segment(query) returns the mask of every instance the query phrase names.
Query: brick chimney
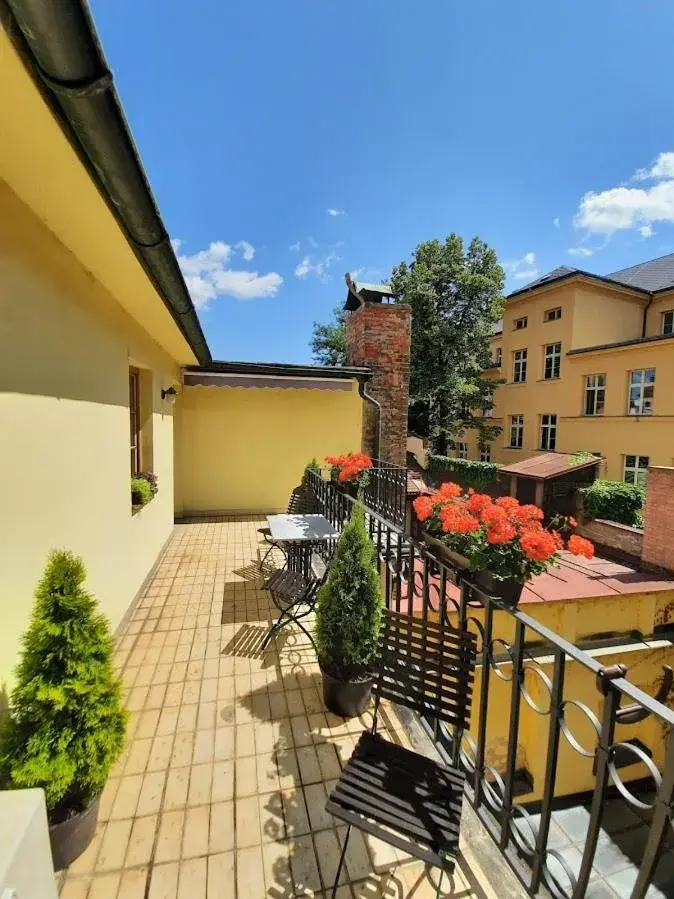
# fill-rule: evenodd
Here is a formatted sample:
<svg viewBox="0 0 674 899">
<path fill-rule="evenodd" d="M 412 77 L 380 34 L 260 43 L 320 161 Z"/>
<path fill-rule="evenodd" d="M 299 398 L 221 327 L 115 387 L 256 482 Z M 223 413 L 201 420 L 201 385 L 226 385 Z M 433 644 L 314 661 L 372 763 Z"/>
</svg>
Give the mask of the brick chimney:
<svg viewBox="0 0 674 899">
<path fill-rule="evenodd" d="M 644 513 L 645 525 L 641 562 L 645 567 L 674 573 L 674 467 L 653 466 L 648 469 L 648 485 L 646 505 Z"/>
<path fill-rule="evenodd" d="M 348 365 L 368 367 L 373 371 L 373 378 L 366 386 L 366 395 L 379 406 L 379 415 L 371 403 L 366 409 L 364 417 L 362 450 L 394 464 L 405 466 L 410 367 L 411 309 L 408 305 L 382 302 L 391 297 L 390 288 L 386 285 L 356 284 L 347 273 L 346 278 L 348 293 L 345 308 L 349 313 L 346 324 L 347 355 Z"/>
</svg>

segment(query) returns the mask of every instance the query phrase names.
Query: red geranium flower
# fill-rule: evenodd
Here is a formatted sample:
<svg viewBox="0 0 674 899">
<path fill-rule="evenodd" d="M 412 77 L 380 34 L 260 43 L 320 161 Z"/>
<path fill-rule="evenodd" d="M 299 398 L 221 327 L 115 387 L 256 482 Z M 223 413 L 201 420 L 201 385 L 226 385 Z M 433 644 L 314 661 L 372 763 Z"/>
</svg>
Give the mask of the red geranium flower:
<svg viewBox="0 0 674 899">
<path fill-rule="evenodd" d="M 594 546 L 589 540 L 574 534 L 569 538 L 567 547 L 570 552 L 574 554 L 583 556 L 589 559 L 594 556 Z"/>
<path fill-rule="evenodd" d="M 526 556 L 533 561 L 545 561 L 551 557 L 556 551 L 556 547 L 554 539 L 550 533 L 542 529 L 540 532 L 536 531 L 530 531 L 523 534 L 520 538 L 520 544 Z"/>
</svg>

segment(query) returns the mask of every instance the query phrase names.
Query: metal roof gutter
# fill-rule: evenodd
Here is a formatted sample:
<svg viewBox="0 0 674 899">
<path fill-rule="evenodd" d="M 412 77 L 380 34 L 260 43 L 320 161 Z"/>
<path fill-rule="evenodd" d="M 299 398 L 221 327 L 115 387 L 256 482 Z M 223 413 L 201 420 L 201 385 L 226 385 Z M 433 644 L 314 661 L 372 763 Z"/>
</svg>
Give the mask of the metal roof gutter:
<svg viewBox="0 0 674 899">
<path fill-rule="evenodd" d="M 52 0 L 0 0 L 0 20 L 65 133 L 118 222 L 137 257 L 200 363 L 210 363 L 211 355 L 174 252 L 147 179 L 129 128 L 89 10 L 85 0 L 70 0 L 66 3 Z"/>
<path fill-rule="evenodd" d="M 506 296 L 506 301 L 538 290 L 553 285 L 557 285 L 562 282 L 577 277 L 581 277 L 610 286 L 623 288 L 635 292 L 644 296 L 650 296 L 651 292 L 645 289 L 623 282 L 618 281 L 607 276 L 601 276 L 575 268 L 572 272 L 568 272 L 550 279 L 524 287 L 512 292 Z"/>
<path fill-rule="evenodd" d="M 319 366 L 277 363 L 267 363 L 224 361 L 213 361 L 208 364 L 197 366 L 187 366 L 182 369 L 186 373 L 202 373 L 269 376 L 299 378 L 344 379 L 355 379 L 363 383 L 371 380 L 372 374 L 370 369 L 361 367 L 335 366 Z"/>
</svg>

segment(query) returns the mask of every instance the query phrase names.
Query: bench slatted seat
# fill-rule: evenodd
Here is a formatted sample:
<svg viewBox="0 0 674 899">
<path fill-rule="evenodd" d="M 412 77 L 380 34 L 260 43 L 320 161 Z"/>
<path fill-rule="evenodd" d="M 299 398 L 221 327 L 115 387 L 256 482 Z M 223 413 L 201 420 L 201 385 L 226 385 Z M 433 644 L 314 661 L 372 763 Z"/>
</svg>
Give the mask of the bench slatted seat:
<svg viewBox="0 0 674 899">
<path fill-rule="evenodd" d="M 430 714 L 453 726 L 455 739 L 460 741 L 463 730 L 469 725 L 476 650 L 476 636 L 466 630 L 456 630 L 447 623 L 427 621 L 388 610 L 385 614 L 378 672 L 373 689 L 375 708 L 372 728 L 362 734 L 356 747 L 326 805 L 326 810 L 348 825 L 332 893 L 335 897 L 352 825 L 442 870 L 436 896 L 440 896 L 443 872 L 452 870 L 458 849 L 464 780 L 463 772 L 451 766 L 442 765 L 418 753 L 384 739 L 376 730 L 380 702 L 383 698 L 423 714 Z"/>
</svg>

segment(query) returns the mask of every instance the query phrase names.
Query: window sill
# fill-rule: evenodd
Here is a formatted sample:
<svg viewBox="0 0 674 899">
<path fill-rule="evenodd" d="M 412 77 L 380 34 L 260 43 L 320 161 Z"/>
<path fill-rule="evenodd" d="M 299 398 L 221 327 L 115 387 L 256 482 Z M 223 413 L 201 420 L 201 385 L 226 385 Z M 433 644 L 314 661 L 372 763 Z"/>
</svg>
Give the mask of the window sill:
<svg viewBox="0 0 674 899">
<path fill-rule="evenodd" d="M 141 512 L 145 508 L 152 504 L 155 497 L 154 495 L 147 503 L 141 504 L 133 504 L 132 502 L 131 508 L 131 512 L 132 516 L 135 516 Z"/>
<path fill-rule="evenodd" d="M 505 386 L 515 386 L 522 387 L 526 386 L 527 382 L 526 380 L 524 381 L 512 381 L 506 382 Z"/>
<path fill-rule="evenodd" d="M 561 375 L 560 377 L 552 378 L 541 378 L 537 379 L 536 383 L 557 383 L 561 382 Z"/>
</svg>

